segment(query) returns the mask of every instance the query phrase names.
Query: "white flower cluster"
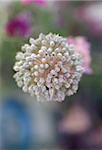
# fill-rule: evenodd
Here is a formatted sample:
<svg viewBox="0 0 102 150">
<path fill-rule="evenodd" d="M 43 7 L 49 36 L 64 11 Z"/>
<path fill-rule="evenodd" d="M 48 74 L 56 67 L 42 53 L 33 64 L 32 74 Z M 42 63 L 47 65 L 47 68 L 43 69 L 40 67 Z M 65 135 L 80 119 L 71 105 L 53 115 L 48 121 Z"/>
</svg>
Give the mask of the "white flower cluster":
<svg viewBox="0 0 102 150">
<path fill-rule="evenodd" d="M 14 69 L 16 72 L 14 76 L 18 86 L 21 87 L 24 92 L 30 93 L 31 96 L 36 95 L 38 99 L 43 96 L 46 100 L 51 101 L 49 100 L 58 101 L 63 101 L 66 95 L 70 96 L 77 92 L 79 82 L 83 72 L 82 61 L 81 57 L 76 51 L 74 46 L 72 45 L 68 45 L 67 40 L 61 36 L 54 34 L 50 33 L 47 35 L 45 35 L 41 33 L 38 39 L 36 39 L 30 38 L 29 43 L 30 41 L 30 45 L 26 44 L 22 47 L 22 52 L 18 52 L 16 56 L 17 61 L 14 66 Z"/>
</svg>

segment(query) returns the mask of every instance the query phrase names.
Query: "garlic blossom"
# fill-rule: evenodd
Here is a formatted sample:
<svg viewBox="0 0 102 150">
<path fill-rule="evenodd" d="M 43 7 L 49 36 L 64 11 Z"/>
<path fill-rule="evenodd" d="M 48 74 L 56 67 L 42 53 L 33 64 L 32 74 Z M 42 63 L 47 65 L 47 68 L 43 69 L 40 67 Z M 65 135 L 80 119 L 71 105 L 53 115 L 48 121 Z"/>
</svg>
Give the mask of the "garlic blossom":
<svg viewBox="0 0 102 150">
<path fill-rule="evenodd" d="M 67 39 L 60 36 L 56 34 L 48 33 L 50 34 L 45 35 L 41 33 L 38 39 L 36 39 L 30 38 L 29 43 L 31 44 L 26 44 L 22 47 L 22 51 L 18 52 L 16 56 L 16 62 L 14 66 L 15 73 L 14 77 L 17 83 L 18 87 L 21 87 L 23 91 L 28 93 L 32 96 L 36 95 L 38 100 L 42 100 L 44 99 L 48 101 L 63 101 L 66 95 L 69 96 L 73 95 L 77 91 L 79 82 L 83 72 L 82 59 L 79 53 L 77 53 L 75 46 L 71 44 L 68 44 Z"/>
</svg>

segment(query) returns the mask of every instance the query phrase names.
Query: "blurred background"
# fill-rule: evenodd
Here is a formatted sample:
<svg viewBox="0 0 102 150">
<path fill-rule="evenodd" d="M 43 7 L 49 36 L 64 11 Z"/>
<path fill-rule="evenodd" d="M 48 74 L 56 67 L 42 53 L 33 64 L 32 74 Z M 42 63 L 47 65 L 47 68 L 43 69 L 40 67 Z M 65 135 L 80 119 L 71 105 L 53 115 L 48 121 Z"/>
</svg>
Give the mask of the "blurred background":
<svg viewBox="0 0 102 150">
<path fill-rule="evenodd" d="M 69 1 L 41 0 L 21 0 L 17 1 L 5 0 L 1 0 L 0 3 L 0 71 L 0 139 L 0 150 L 81 150 L 85 149 L 90 150 L 102 150 L 102 1 Z M 18 88 L 13 78 L 14 71 L 12 69 L 15 61 L 15 57 L 16 53 L 20 50 L 22 45 L 28 42 L 29 37 L 37 38 L 40 32 L 46 34 L 50 32 L 54 33 L 58 33 L 65 37 L 74 36 L 72 37 L 80 36 L 85 37 L 90 45 L 90 54 L 86 55 L 86 61 L 90 56 L 90 63 L 91 73 L 85 73 L 82 78 L 80 83 L 78 92 L 74 96 L 66 97 L 65 101 L 61 103 L 55 102 L 37 102 L 36 97 L 32 97 L 22 92 L 22 90 Z"/>
</svg>

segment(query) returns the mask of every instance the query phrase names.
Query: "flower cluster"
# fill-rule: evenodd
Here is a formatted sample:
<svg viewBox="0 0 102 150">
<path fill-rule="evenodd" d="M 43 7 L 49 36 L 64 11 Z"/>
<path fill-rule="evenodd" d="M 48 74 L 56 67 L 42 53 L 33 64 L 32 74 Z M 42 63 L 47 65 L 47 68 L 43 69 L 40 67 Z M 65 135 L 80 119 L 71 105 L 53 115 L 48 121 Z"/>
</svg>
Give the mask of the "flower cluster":
<svg viewBox="0 0 102 150">
<path fill-rule="evenodd" d="M 83 59 L 83 63 L 84 73 L 87 74 L 91 74 L 92 72 L 91 63 L 90 48 L 90 44 L 86 39 L 86 38 L 82 36 L 78 36 L 76 37 L 68 37 L 68 43 L 70 44 L 74 44 L 78 53 L 80 53 L 80 55 L 81 55 Z"/>
<path fill-rule="evenodd" d="M 82 61 L 80 54 L 79 55 L 72 44 L 69 44 L 68 46 L 67 39 L 55 34 L 50 33 L 46 35 L 45 35 L 41 33 L 38 39 L 36 39 L 30 38 L 29 43 L 30 41 L 30 46 L 29 44 L 25 44 L 22 48 L 22 52 L 18 52 L 16 56 L 17 61 L 14 66 L 14 69 L 16 72 L 14 76 L 18 86 L 21 87 L 24 92 L 30 93 L 31 96 L 36 95 L 38 100 L 42 97 L 49 101 L 53 100 L 56 101 L 63 101 L 66 95 L 68 96 L 72 95 L 77 92 L 79 82 L 83 72 Z"/>
</svg>

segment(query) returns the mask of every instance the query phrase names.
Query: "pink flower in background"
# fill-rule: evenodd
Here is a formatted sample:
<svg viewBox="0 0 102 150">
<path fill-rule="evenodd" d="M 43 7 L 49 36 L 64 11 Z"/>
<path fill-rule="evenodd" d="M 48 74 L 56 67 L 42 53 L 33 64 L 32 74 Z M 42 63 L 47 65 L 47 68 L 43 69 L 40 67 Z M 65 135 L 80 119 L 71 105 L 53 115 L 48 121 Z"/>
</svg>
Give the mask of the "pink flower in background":
<svg viewBox="0 0 102 150">
<path fill-rule="evenodd" d="M 92 70 L 90 66 L 91 64 L 90 48 L 90 44 L 86 39 L 86 38 L 82 36 L 78 36 L 76 37 L 69 37 L 68 40 L 69 45 L 70 44 L 74 44 L 76 46 L 76 50 L 82 55 L 83 59 L 83 61 L 84 73 L 89 74 L 93 73 L 92 72 Z"/>
<path fill-rule="evenodd" d="M 23 4 L 27 5 L 30 4 L 34 3 L 35 4 L 39 6 L 46 6 L 47 5 L 46 0 L 21 0 Z"/>
<path fill-rule="evenodd" d="M 86 24 L 84 25 L 87 25 L 92 33 L 93 33 L 93 35 L 101 37 L 99 36 L 102 36 L 102 2 L 96 2 L 98 3 L 94 2 L 96 3 L 91 3 L 88 5 L 83 6 L 77 9 L 77 11 L 75 11 L 75 15 L 78 20 L 84 23 Z"/>
<path fill-rule="evenodd" d="M 85 108 L 79 105 L 76 104 L 75 103 L 67 113 L 66 115 L 62 120 L 59 125 L 59 132 L 66 133 L 74 134 L 83 133 L 88 130 L 91 126 L 92 124 L 90 115 Z"/>
<path fill-rule="evenodd" d="M 6 30 L 7 35 L 11 36 L 12 37 L 16 36 L 27 37 L 30 35 L 31 35 L 32 31 L 31 22 L 31 14 L 29 13 L 22 13 L 16 16 L 16 17 L 12 19 L 7 22 L 5 30 Z"/>
<path fill-rule="evenodd" d="M 33 3 L 33 0 L 21 0 L 22 3 L 27 5 Z"/>
</svg>

